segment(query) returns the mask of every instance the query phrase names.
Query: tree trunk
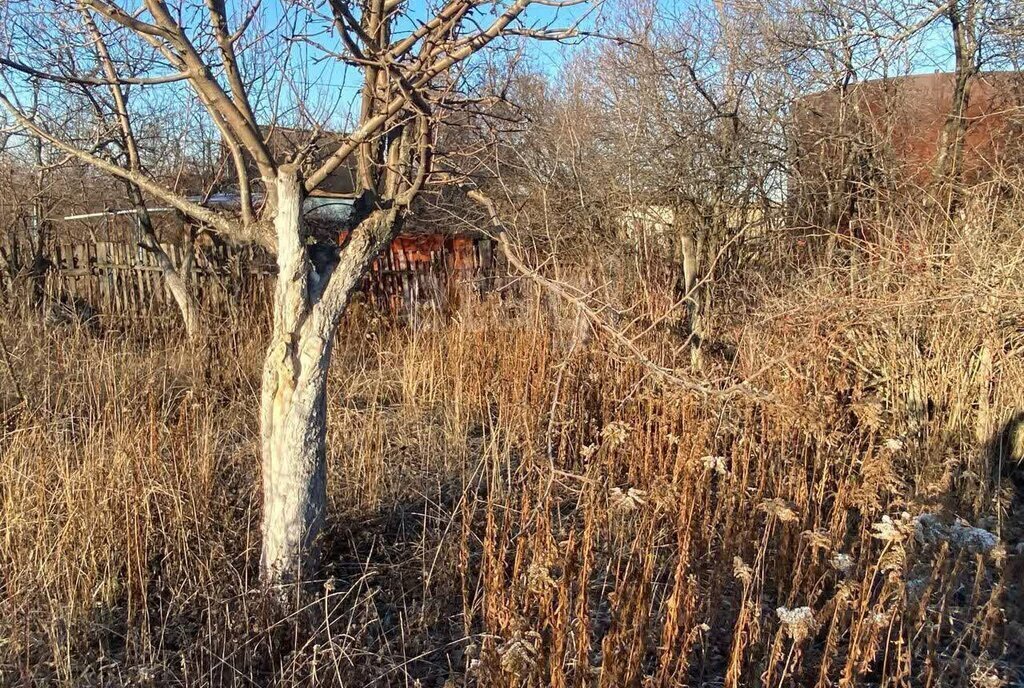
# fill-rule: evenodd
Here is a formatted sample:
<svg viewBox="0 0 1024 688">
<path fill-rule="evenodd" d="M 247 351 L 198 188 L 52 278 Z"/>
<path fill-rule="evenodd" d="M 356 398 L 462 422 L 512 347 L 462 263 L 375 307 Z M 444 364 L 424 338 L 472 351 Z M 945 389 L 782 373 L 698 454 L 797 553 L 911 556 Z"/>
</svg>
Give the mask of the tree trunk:
<svg viewBox="0 0 1024 688">
<path fill-rule="evenodd" d="M 937 196 L 944 212 L 950 215 L 957 207 L 960 199 L 963 153 L 968 126 L 967 116 L 974 78 L 978 71 L 978 43 L 975 31 L 977 4 L 974 0 L 965 0 L 962 7 L 959 0 L 954 0 L 947 9 L 947 15 L 952 31 L 955 61 L 955 70 L 951 98 L 951 106 L 940 137 L 938 154 L 935 165 L 935 180 L 937 187 Z"/>
<path fill-rule="evenodd" d="M 261 405 L 261 442 L 264 495 L 262 533 L 261 577 L 265 585 L 282 586 L 308 579 L 319 565 L 318 540 L 324 524 L 326 505 L 326 385 L 333 338 L 341 316 L 365 272 L 398 228 L 398 210 L 375 210 L 352 231 L 347 246 L 332 258 L 325 259 L 318 251 L 317 263 L 312 262 L 302 239 L 302 187 L 296 171 L 283 166 L 275 183 L 277 194 L 274 227 L 277 237 L 278 278 L 275 293 L 272 337 L 263 369 Z"/>
<path fill-rule="evenodd" d="M 279 271 L 275 290 L 273 332 L 263 371 L 261 409 L 261 435 L 264 491 L 261 574 L 266 584 L 282 584 L 300 580 L 315 565 L 316 541 L 322 528 L 326 503 L 326 378 L 330 349 L 330 338 L 317 337 L 310 331 L 308 294 L 310 271 L 301 236 L 302 195 L 298 175 L 283 169 L 277 181 L 277 203 L 274 227 L 276 233 Z"/>
<path fill-rule="evenodd" d="M 161 248 L 157 254 L 157 259 L 167 286 L 178 307 L 188 336 L 190 340 L 199 339 L 203 333 L 203 323 L 198 304 L 181 274 L 175 269 L 168 256 Z"/>
<path fill-rule="evenodd" d="M 687 333 L 693 335 L 695 331 L 695 326 L 699 328 L 700 297 L 698 285 L 699 275 L 700 257 L 699 239 L 689 226 L 682 230 L 681 245 L 683 276 L 683 292 L 685 300 Z M 695 334 L 699 337 L 699 332 Z"/>
<path fill-rule="evenodd" d="M 41 308 L 45 300 L 45 288 L 46 274 L 50 265 L 46 257 L 46 246 L 50 231 L 49 223 L 45 218 L 47 211 L 45 196 L 47 184 L 47 168 L 44 164 L 42 141 L 38 139 L 33 139 L 34 162 L 37 170 L 35 175 L 36 187 L 32 207 L 32 215 L 29 227 L 29 239 L 31 258 L 29 265 L 28 276 L 31 282 L 30 304 L 33 309 Z"/>
<path fill-rule="evenodd" d="M 674 232 L 678 240 L 677 259 L 679 270 L 675 287 L 676 295 L 683 303 L 683 318 L 680 323 L 682 335 L 687 338 L 690 348 L 692 368 L 699 370 L 702 364 L 701 346 L 705 335 L 704 325 L 707 291 L 706 276 L 702 273 L 707 269 L 709 244 L 714 241 L 714 217 L 708 215 L 703 208 L 691 206 L 688 212 L 683 213 L 683 206 L 677 204 L 673 210 Z"/>
<path fill-rule="evenodd" d="M 142 244 L 143 248 L 153 254 L 160 269 L 166 285 L 179 310 L 188 338 L 193 341 L 199 338 L 203 332 L 203 322 L 198 303 L 191 292 L 185 280 L 173 264 L 170 258 L 160 245 L 152 231 L 143 229 Z"/>
<path fill-rule="evenodd" d="M 146 251 L 154 255 L 166 285 L 179 310 L 188 338 L 194 342 L 203 332 L 203 321 L 198 303 L 182 275 L 191 267 L 188 261 L 182 266 L 182 272 L 175 268 L 172 261 L 160 244 L 153 226 L 151 217 L 140 189 L 135 184 L 126 183 L 129 197 L 136 210 L 137 227 L 139 232 L 139 245 Z"/>
<path fill-rule="evenodd" d="M 308 578 L 318 565 L 318 539 L 323 527 L 326 503 L 326 382 L 330 356 L 330 341 L 309 337 L 303 341 L 275 322 L 274 339 L 264 364 L 262 398 L 261 429 L 264 498 L 262 536 L 261 576 L 267 585 L 282 585 Z"/>
<path fill-rule="evenodd" d="M 954 78 L 951 109 L 941 132 L 935 166 L 935 180 L 939 187 L 940 199 L 949 213 L 956 205 L 960 176 L 962 172 L 963 152 L 968 125 L 967 110 L 969 106 L 973 77 L 969 68 L 958 65 L 957 72 Z"/>
</svg>

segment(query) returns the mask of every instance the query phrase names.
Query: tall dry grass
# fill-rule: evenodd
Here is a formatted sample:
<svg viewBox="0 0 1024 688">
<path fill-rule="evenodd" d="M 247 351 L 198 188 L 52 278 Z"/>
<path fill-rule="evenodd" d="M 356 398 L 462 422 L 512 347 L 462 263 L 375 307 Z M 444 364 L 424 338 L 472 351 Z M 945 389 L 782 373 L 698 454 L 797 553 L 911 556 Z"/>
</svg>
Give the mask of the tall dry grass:
<svg viewBox="0 0 1024 688">
<path fill-rule="evenodd" d="M 2 685 L 695 686 L 1009 686 L 1021 680 L 1024 507 L 1019 418 L 1024 402 L 1021 234 L 1010 220 L 968 214 L 943 246 L 904 230 L 902 244 L 847 254 L 845 263 L 769 274 L 754 268 L 716 286 L 716 313 L 708 330 L 737 351 L 731 362 L 710 353 L 695 378 L 723 386 L 746 379 L 755 394 L 704 397 L 665 383 L 614 343 L 573 326 L 574 312 L 528 291 L 513 302 L 488 302 L 416 330 L 353 312 L 336 348 L 329 409 L 330 523 L 321 591 L 297 615 L 276 619 L 257 592 L 259 497 L 257 407 L 261 336 L 219 336 L 195 350 L 147 330 L 52 331 L 29 319 L 4 319 L 3 428 L 0 438 L 0 667 Z M 671 292 L 648 284 L 646 298 L 616 320 L 659 363 L 689 366 L 688 349 L 669 328 L 653 327 Z M 609 301 L 635 292 L 619 269 L 606 291 Z"/>
</svg>

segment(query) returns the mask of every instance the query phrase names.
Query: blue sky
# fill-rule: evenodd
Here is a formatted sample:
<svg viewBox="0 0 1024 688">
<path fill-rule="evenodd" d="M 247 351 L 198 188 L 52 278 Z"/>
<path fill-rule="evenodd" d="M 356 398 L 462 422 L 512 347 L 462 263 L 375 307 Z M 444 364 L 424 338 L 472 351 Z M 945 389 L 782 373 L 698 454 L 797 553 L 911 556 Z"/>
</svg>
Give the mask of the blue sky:
<svg viewBox="0 0 1024 688">
<path fill-rule="evenodd" d="M 291 81 L 298 86 L 312 89 L 313 100 L 325 104 L 338 116 L 358 103 L 361 82 L 357 71 L 333 59 L 321 59 L 323 54 L 306 43 L 294 42 L 288 65 L 283 66 Z M 592 28 L 597 11 L 585 4 L 564 8 L 538 4 L 530 7 L 521 15 L 519 25 L 532 30 L 547 27 L 568 27 L 579 21 L 584 28 Z M 527 48 L 531 67 L 555 77 L 566 59 L 576 48 L 572 45 L 551 41 L 530 41 Z M 287 25 L 291 17 L 280 0 L 272 0 L 263 4 L 263 22 L 269 26 L 283 21 L 286 25 L 280 29 L 280 33 L 291 33 L 294 27 Z M 425 21 L 432 13 L 430 8 L 437 3 L 426 0 L 410 0 L 410 17 L 417 21 Z M 323 34 L 317 37 L 326 49 L 340 51 L 340 42 L 335 35 Z M 493 20 L 493 16 L 481 12 L 477 22 L 483 26 Z M 396 27 L 396 33 L 410 30 L 408 25 Z M 288 94 L 282 91 L 283 100 L 290 101 Z"/>
<path fill-rule="evenodd" d="M 315 111 L 311 118 L 329 122 L 331 126 L 343 129 L 347 124 L 345 120 L 358 104 L 360 77 L 356 71 L 301 40 L 290 42 L 288 54 L 273 54 L 267 58 L 244 57 L 243 62 L 248 73 L 271 90 L 257 95 L 257 102 L 275 102 L 279 104 L 278 121 L 299 120 L 299 102 Z M 308 33 L 328 51 L 340 52 L 340 41 L 323 20 L 305 27 L 296 24 L 309 14 L 289 0 L 263 0 L 256 23 L 249 29 L 252 35 L 271 29 L 279 37 Z M 520 26 L 533 29 L 570 26 L 582 18 L 582 29 L 593 29 L 601 19 L 612 19 L 613 0 L 595 9 L 588 3 L 566 8 L 557 8 L 545 5 L 532 5 L 521 17 Z M 917 38 L 918 46 L 910 62 L 911 71 L 922 73 L 951 69 L 952 58 L 946 21 L 940 17 L 931 29 Z M 557 80 L 563 67 L 581 48 L 571 44 L 530 40 L 526 47 L 529 67 Z M 409 0 L 412 20 L 425 20 L 442 0 Z M 660 3 L 667 14 L 683 14 L 693 1 L 707 2 L 709 0 L 651 0 Z M 231 0 L 235 24 L 252 0 Z M 483 10 L 478 17 L 478 25 L 485 26 L 494 18 Z M 179 95 L 186 107 L 193 99 L 183 86 Z M 274 114 L 268 106 L 260 115 L 268 122 Z M 124 7 L 134 7 L 138 0 L 123 0 Z M 292 89 L 309 90 L 308 94 L 295 93 Z M 861 73 L 862 78 L 876 75 Z M 504 7 L 511 0 L 503 0 Z M 275 41 L 279 47 L 284 41 Z"/>
</svg>

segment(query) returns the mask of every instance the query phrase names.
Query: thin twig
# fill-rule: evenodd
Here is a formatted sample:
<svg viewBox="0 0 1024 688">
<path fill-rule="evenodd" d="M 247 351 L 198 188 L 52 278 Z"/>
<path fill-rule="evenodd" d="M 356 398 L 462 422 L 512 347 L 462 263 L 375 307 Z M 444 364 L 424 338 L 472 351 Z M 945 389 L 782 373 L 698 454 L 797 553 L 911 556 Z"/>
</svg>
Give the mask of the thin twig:
<svg viewBox="0 0 1024 688">
<path fill-rule="evenodd" d="M 478 189 L 469 189 L 466 196 L 486 209 L 495 232 L 495 237 L 509 262 L 516 270 L 529 279 L 579 309 L 591 322 L 595 328 L 607 335 L 660 380 L 704 396 L 726 398 L 739 395 L 763 400 L 769 397 L 767 393 L 752 389 L 746 380 L 724 388 L 718 389 L 688 379 L 677 369 L 672 369 L 657 363 L 644 354 L 632 339 L 610 324 L 583 299 L 569 292 L 566 286 L 543 276 L 526 265 L 511 246 L 495 204 L 492 199 Z"/>
</svg>

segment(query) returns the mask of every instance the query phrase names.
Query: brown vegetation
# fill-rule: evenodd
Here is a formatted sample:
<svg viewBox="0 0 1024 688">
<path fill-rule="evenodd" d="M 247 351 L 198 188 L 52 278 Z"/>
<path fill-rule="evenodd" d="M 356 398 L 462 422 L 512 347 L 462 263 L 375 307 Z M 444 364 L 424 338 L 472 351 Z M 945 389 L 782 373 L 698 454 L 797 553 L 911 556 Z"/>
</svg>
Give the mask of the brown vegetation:
<svg viewBox="0 0 1024 688">
<path fill-rule="evenodd" d="M 823 272 L 806 268 L 774 285 L 751 278 L 722 285 L 714 330 L 736 346 L 733 362 L 708 356 L 706 376 L 721 386 L 748 379 L 751 393 L 707 397 L 661 383 L 613 342 L 559 326 L 574 314 L 526 294 L 516 302 L 487 301 L 458 319 L 415 330 L 391 325 L 357 309 L 340 335 L 330 388 L 328 541 L 319 592 L 296 615 L 277 619 L 258 594 L 259 454 L 256 412 L 263 338 L 220 335 L 199 356 L 152 330 L 58 335 L 6 315 L 0 536 L 0 670 L 7 685 L 60 680 L 75 685 L 922 685 L 1012 686 L 1020 671 L 1024 518 L 1019 408 L 1024 408 L 1018 215 L 998 213 L 957 226 L 965 238 L 939 257 L 923 237 L 906 252 L 888 252 Z M 635 336 L 664 314 L 672 285 L 653 283 L 645 300 L 631 300 Z M 651 359 L 674 366 L 687 350 L 669 330 L 638 339 Z M 605 266 L 607 300 L 637 294 L 628 264 Z"/>
<path fill-rule="evenodd" d="M 604 19 L 598 0 L 451 0 L 426 8 L 399 0 L 292 3 L 147 0 L 131 15 L 116 1 L 7 0 L 0 40 L 0 226 L 28 251 L 0 255 L 0 685 L 557 687 L 1010 687 L 1024 682 L 1024 182 L 1011 135 L 990 174 L 979 175 L 987 71 L 1024 65 L 1024 30 L 1007 2 L 873 0 L 863 3 L 618 0 Z M 261 243 L 278 258 L 273 296 L 238 297 L 241 274 L 224 275 L 225 315 L 197 301 L 199 325 L 186 340 L 188 317 L 134 318 L 117 302 L 80 303 L 51 268 L 63 215 L 113 197 L 136 209 L 135 242 L 173 241 L 180 220 L 142 207 L 171 206 L 192 218 L 155 293 L 207 242 Z M 414 225 L 447 237 L 489 235 L 503 272 L 448 309 L 391 319 L 359 285 L 402 228 Z M 928 59 L 944 39 L 952 55 L 950 96 L 929 109 L 930 176 L 907 173 L 907 106 L 866 113 L 857 94 Z M 352 213 L 313 218 L 303 203 L 340 170 L 354 179 Z M 557 81 L 530 70 L 525 38 L 572 41 L 591 41 L 567 58 Z M 800 113 L 817 92 L 839 108 L 804 145 Z M 314 84 L 314 71 L 329 63 L 356 87 Z M 1017 106 L 1000 113 L 1007 132 L 1022 127 Z M 205 288 L 183 268 L 190 295 Z"/>
</svg>

